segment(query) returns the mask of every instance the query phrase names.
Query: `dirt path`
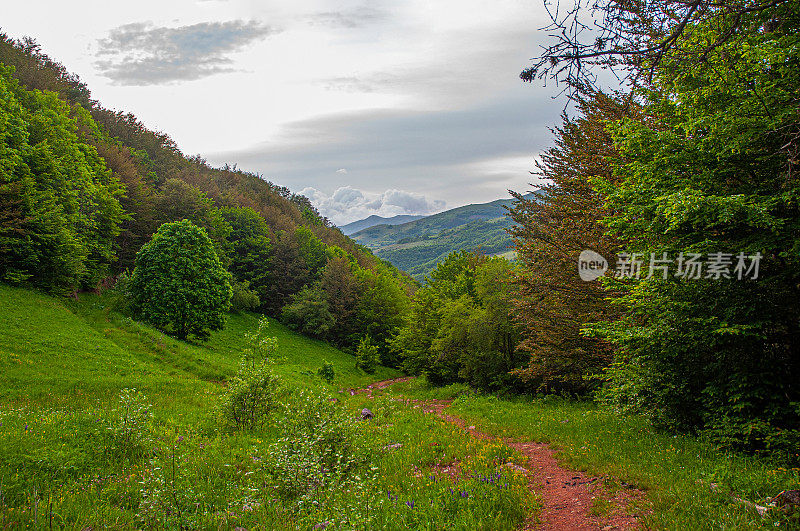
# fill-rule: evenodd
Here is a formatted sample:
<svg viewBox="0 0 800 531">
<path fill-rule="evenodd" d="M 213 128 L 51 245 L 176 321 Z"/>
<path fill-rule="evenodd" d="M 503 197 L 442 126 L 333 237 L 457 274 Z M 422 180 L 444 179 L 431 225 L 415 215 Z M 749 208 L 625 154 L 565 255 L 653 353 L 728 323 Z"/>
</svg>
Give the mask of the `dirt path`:
<svg viewBox="0 0 800 531">
<path fill-rule="evenodd" d="M 606 487 L 606 478 L 596 477 L 562 467 L 554 456 L 554 452 L 547 444 L 534 442 L 520 442 L 507 437 L 504 442 L 527 457 L 527 467 L 516 467 L 527 476 L 530 489 L 537 495 L 542 505 L 542 509 L 537 518 L 533 514 L 519 529 L 543 531 L 623 530 L 638 529 L 642 528 L 635 508 L 644 498 L 644 492 L 633 488 L 619 488 L 613 491 Z M 452 400 L 428 400 L 424 401 L 403 399 L 406 404 L 438 416 L 448 422 L 456 424 L 469 431 L 477 438 L 496 439 L 490 435 L 476 430 L 474 426 L 467 426 L 463 420 L 446 412 Z M 365 394 L 372 399 L 374 391 L 381 390 L 393 384 L 412 379 L 408 377 L 378 382 L 361 390 L 350 390 L 352 394 Z"/>
</svg>

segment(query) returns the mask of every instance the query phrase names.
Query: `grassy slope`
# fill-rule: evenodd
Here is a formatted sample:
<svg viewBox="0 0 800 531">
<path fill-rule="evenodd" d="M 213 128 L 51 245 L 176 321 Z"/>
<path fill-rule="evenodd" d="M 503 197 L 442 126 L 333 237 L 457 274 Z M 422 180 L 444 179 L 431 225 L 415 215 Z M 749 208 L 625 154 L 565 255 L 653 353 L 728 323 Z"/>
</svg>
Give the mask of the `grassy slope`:
<svg viewBox="0 0 800 531">
<path fill-rule="evenodd" d="M 235 372 L 244 346 L 244 333 L 257 327 L 258 316 L 251 314 L 231 314 L 224 330 L 213 335 L 206 344 L 193 344 L 177 341 L 152 328 L 110 311 L 108 300 L 94 295 L 83 294 L 79 302 L 63 301 L 33 292 L 0 285 L 0 313 L 4 318 L 0 323 L 0 399 L 4 402 L 68 402 L 77 395 L 109 396 L 125 387 L 134 386 L 163 390 L 165 386 L 178 393 L 189 395 L 225 380 Z M 307 381 L 309 377 L 302 372 L 315 371 L 325 361 L 332 362 L 337 376 L 334 384 L 346 387 L 357 387 L 379 378 L 388 378 L 399 373 L 382 367 L 375 375 L 367 375 L 355 369 L 353 357 L 326 344 L 294 333 L 275 321 L 270 321 L 269 334 L 278 338 L 281 358 L 275 371 L 289 381 Z"/>
<path fill-rule="evenodd" d="M 418 411 L 394 403 L 335 393 L 338 389 L 363 386 L 398 374 L 383 367 L 373 376 L 355 370 L 353 357 L 323 343 L 302 337 L 272 321 L 269 332 L 277 338 L 281 358 L 274 370 L 289 386 L 323 395 L 302 415 L 294 401 L 285 414 L 279 410 L 264 428 L 251 432 L 223 432 L 215 420 L 214 408 L 225 388 L 221 381 L 231 376 L 237 367 L 245 333 L 257 327 L 256 315 L 231 315 L 227 327 L 202 346 L 180 342 L 109 310 L 107 298 L 84 294 L 79 301 L 68 301 L 0 285 L 0 524 L 0 529 L 23 527 L 47 528 L 52 514 L 53 528 L 79 529 L 105 527 L 128 529 L 152 526 L 174 528 L 179 520 L 191 528 L 310 529 L 320 522 L 330 522 L 329 529 L 360 527 L 393 528 L 514 529 L 532 506 L 523 480 L 500 465 L 516 458 L 500 445 L 477 440 Z M 309 498 L 289 498 L 273 484 L 306 485 L 300 478 L 309 471 L 302 465 L 303 454 L 292 454 L 291 445 L 311 448 L 294 438 L 286 439 L 286 421 L 313 419 L 314 411 L 327 408 L 352 420 L 332 433 L 353 441 L 348 454 L 363 464 L 343 478 L 329 478 L 330 488 L 312 490 Z M 148 431 L 153 449 L 141 454 L 122 454 L 108 430 L 118 425 L 119 390 L 130 387 L 143 390 L 152 406 L 154 425 Z M 455 481 L 435 475 L 442 463 L 460 462 L 464 476 Z M 330 387 L 313 373 L 326 359 L 334 365 L 336 378 Z M 355 421 L 364 406 L 376 412 L 372 422 Z M 497 485 L 479 479 L 499 473 Z M 159 499 L 159 505 L 146 510 L 146 499 Z M 168 495 L 174 482 L 177 502 Z M 335 404 L 324 397 L 332 394 L 340 400 Z M 169 512 L 182 505 L 184 513 Z"/>
<path fill-rule="evenodd" d="M 484 430 L 500 436 L 548 442 L 560 450 L 560 456 L 568 465 L 600 475 L 608 475 L 648 490 L 654 511 L 645 521 L 650 527 L 679 530 L 696 529 L 766 529 L 775 527 L 799 529 L 798 520 L 788 521 L 778 515 L 763 519 L 753 510 L 732 499 L 730 493 L 764 506 L 769 498 L 784 489 L 800 489 L 800 469 L 787 470 L 757 459 L 718 451 L 711 445 L 691 436 L 674 436 L 655 431 L 643 417 L 618 415 L 587 402 L 578 402 L 554 398 L 503 400 L 488 396 L 470 396 L 463 386 L 455 385 L 445 388 L 432 388 L 422 380 L 394 386 L 393 392 L 421 398 L 458 398 L 453 404 L 453 412 Z M 711 482 L 719 486 L 718 492 L 711 489 Z"/>
</svg>

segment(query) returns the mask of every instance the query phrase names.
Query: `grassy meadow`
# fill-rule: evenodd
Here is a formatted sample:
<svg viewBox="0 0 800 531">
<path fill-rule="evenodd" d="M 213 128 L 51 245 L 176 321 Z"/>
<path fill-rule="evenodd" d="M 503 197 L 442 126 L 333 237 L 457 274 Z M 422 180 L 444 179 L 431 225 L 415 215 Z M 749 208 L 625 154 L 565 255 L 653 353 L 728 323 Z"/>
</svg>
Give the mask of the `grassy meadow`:
<svg viewBox="0 0 800 531">
<path fill-rule="evenodd" d="M 523 480 L 504 464 L 520 458 L 500 443 L 476 440 L 461 430 L 390 400 L 374 400 L 340 391 L 399 375 L 383 367 L 371 376 L 355 369 L 353 356 L 295 333 L 272 321 L 267 334 L 278 339 L 277 358 L 271 368 L 280 380 L 279 401 L 263 424 L 254 429 L 230 430 L 219 418 L 218 405 L 246 347 L 245 333 L 258 327 L 258 317 L 250 314 L 231 315 L 227 326 L 204 345 L 179 342 L 113 311 L 114 298 L 83 294 L 78 301 L 57 299 L 29 291 L 0 285 L 0 497 L 0 528 L 79 529 L 105 527 L 115 529 L 214 529 L 240 526 L 250 529 L 514 529 L 534 504 Z M 329 385 L 316 372 L 325 361 L 333 365 L 335 377 Z M 361 408 L 370 406 L 376 417 L 368 421 L 359 419 Z"/>
<path fill-rule="evenodd" d="M 354 356 L 297 334 L 271 320 L 267 335 L 277 337 L 278 347 L 272 370 L 280 380 L 279 403 L 259 428 L 233 430 L 221 420 L 219 405 L 248 345 L 245 335 L 258 327 L 258 315 L 232 314 L 225 329 L 203 344 L 180 342 L 114 311 L 114 296 L 82 295 L 79 301 L 60 299 L 0 285 L 0 511 L 0 528 L 218 529 L 240 526 L 250 529 L 515 529 L 538 505 L 511 463 L 524 465 L 524 458 L 497 440 L 478 440 L 458 427 L 391 399 L 400 395 L 418 399 L 454 399 L 452 412 L 494 436 L 551 442 L 566 465 L 606 477 L 610 491 L 632 485 L 648 491 L 648 505 L 632 509 L 645 514 L 644 524 L 657 529 L 721 529 L 798 528 L 797 522 L 776 514 L 764 519 L 731 495 L 762 505 L 780 490 L 800 487 L 800 470 L 771 466 L 767 461 L 722 452 L 698 438 L 657 433 L 642 417 L 617 415 L 590 403 L 556 399 L 502 399 L 474 394 L 462 383 L 436 389 L 421 378 L 394 385 L 372 398 L 347 392 L 400 374 L 383 366 L 372 376 L 356 370 Z M 316 373 L 325 361 L 333 366 L 335 378 L 328 384 Z M 375 412 L 372 421 L 359 419 L 364 406 Z"/>
</svg>

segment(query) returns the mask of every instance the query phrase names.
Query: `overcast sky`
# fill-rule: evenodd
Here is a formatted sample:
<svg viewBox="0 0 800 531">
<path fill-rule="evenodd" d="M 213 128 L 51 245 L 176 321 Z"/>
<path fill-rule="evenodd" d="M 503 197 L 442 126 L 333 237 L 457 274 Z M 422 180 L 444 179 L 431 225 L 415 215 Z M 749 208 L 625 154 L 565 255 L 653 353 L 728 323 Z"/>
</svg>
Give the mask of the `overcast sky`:
<svg viewBox="0 0 800 531">
<path fill-rule="evenodd" d="M 214 165 L 232 163 L 309 197 L 334 222 L 341 224 L 372 215 L 426 214 L 470 203 L 485 202 L 508 196 L 506 189 L 527 190 L 535 158 L 552 142 L 548 128 L 557 124 L 565 100 L 552 98 L 556 90 L 522 83 L 517 77 L 538 49 L 546 19 L 540 0 L 327 2 L 323 1 L 145 0 L 137 2 L 79 1 L 16 2 L 3 6 L 0 28 L 12 37 L 33 36 L 48 54 L 81 77 L 104 107 L 132 112 L 150 128 L 169 133 L 185 154 L 200 154 Z"/>
</svg>

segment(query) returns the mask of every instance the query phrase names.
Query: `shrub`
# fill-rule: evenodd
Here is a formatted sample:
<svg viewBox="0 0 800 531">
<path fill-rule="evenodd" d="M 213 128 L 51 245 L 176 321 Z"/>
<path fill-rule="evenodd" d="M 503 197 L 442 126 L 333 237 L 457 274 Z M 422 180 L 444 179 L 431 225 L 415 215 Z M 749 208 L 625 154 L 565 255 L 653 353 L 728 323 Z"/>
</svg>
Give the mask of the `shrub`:
<svg viewBox="0 0 800 531">
<path fill-rule="evenodd" d="M 260 298 L 254 291 L 250 290 L 250 283 L 246 281 L 232 283 L 232 288 L 231 309 L 236 312 L 245 311 L 252 311 L 258 308 L 260 304 Z"/>
<path fill-rule="evenodd" d="M 281 387 L 279 379 L 272 371 L 268 364 L 263 363 L 253 366 L 244 359 L 236 375 L 229 383 L 228 389 L 220 402 L 220 415 L 223 425 L 232 430 L 254 430 L 263 426 L 267 420 L 269 415 L 278 406 Z"/>
<path fill-rule="evenodd" d="M 357 425 L 355 418 L 336 402 L 307 390 L 303 390 L 290 395 L 286 402 L 286 414 L 281 415 L 281 432 L 285 435 L 270 447 L 270 475 L 282 498 L 288 500 L 298 500 L 301 504 L 303 499 L 331 485 L 346 479 L 367 462 L 367 450 L 356 445 Z"/>
<path fill-rule="evenodd" d="M 377 346 L 373 344 L 369 336 L 364 336 L 359 342 L 356 354 L 356 368 L 358 368 L 369 374 L 373 374 L 375 372 L 379 362 L 379 350 Z"/>
<path fill-rule="evenodd" d="M 325 361 L 322 366 L 318 370 L 318 375 L 327 382 L 331 384 L 335 377 L 333 365 L 329 362 Z"/>
<path fill-rule="evenodd" d="M 281 391 L 280 381 L 271 368 L 272 359 L 277 349 L 277 338 L 266 336 L 269 321 L 262 317 L 256 332 L 244 334 L 249 344 L 244 352 L 237 374 L 230 380 L 228 388 L 219 405 L 219 416 L 223 425 L 234 430 L 251 430 L 261 428 L 267 420 L 270 413 L 275 410 L 279 402 Z"/>
</svg>

